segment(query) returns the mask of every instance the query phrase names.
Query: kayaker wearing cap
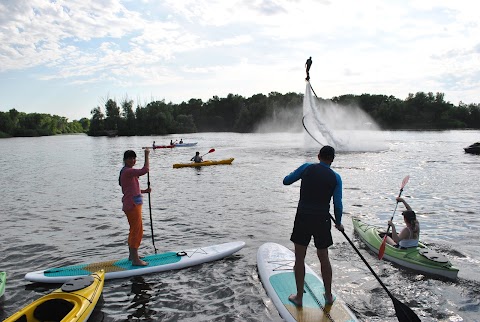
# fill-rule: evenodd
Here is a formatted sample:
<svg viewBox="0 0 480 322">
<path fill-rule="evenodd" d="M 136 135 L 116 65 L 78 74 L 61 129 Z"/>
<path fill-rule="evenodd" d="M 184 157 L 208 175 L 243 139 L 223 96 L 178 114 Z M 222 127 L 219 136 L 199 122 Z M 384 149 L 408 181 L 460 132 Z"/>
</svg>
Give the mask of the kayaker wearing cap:
<svg viewBox="0 0 480 322">
<path fill-rule="evenodd" d="M 336 228 L 343 232 L 343 226 L 341 222 L 343 210 L 342 197 L 342 181 L 340 175 L 333 171 L 330 167 L 335 157 L 335 149 L 330 146 L 323 146 L 318 155 L 319 163 L 305 163 L 284 178 L 283 185 L 289 185 L 301 179 L 300 195 L 292 234 L 290 240 L 294 243 L 295 251 L 295 264 L 294 269 L 296 284 L 296 293 L 290 295 L 289 300 L 297 306 L 303 306 L 304 279 L 305 275 L 305 259 L 307 248 L 313 236 L 321 266 L 321 273 L 325 289 L 325 304 L 332 305 L 335 299 L 331 293 L 332 275 L 332 269 L 329 258 L 328 249 L 333 243 L 331 232 L 330 199 L 333 199 Z"/>
<path fill-rule="evenodd" d="M 396 247 L 403 248 L 417 247 L 418 246 L 420 230 L 419 222 L 416 218 L 416 214 L 404 199 L 400 197 L 396 197 L 397 202 L 402 202 L 405 206 L 407 210 L 402 212 L 406 226 L 399 234 L 397 234 L 396 227 L 390 219 L 387 224 L 392 227 L 392 237 L 387 236 L 386 242 L 391 245 Z"/>
</svg>

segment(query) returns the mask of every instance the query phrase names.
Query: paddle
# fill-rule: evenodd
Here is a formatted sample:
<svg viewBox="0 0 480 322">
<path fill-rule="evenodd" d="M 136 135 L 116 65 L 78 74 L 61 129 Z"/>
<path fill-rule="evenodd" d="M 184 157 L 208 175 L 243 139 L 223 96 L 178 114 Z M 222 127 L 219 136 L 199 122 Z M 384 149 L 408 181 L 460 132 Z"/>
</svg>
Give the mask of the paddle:
<svg viewBox="0 0 480 322">
<path fill-rule="evenodd" d="M 207 154 L 215 152 L 215 149 L 213 148 L 211 149 L 206 153 L 201 156 L 202 157 L 206 155 Z"/>
<path fill-rule="evenodd" d="M 394 297 L 387 288 L 362 255 L 344 231 L 341 232 L 360 257 L 377 280 L 386 292 L 393 302 L 397 318 L 399 322 L 412 322 L 421 321 L 419 317 L 407 306 Z M 334 223 L 335 223 L 334 216 L 330 215 Z"/>
<path fill-rule="evenodd" d="M 379 249 L 378 258 L 379 259 L 381 260 L 383 258 L 385 251 L 386 244 L 387 238 L 390 228 L 390 226 L 388 226 L 387 231 L 384 236 L 382 243 Z M 400 197 L 403 191 L 403 189 L 407 183 L 409 179 L 409 178 L 408 174 L 403 180 L 401 185 L 400 190 L 398 197 Z M 394 216 L 398 205 L 398 201 L 397 200 L 394 211 L 390 220 L 393 221 Z"/>
<path fill-rule="evenodd" d="M 151 207 L 151 203 L 150 192 L 148 192 L 148 199 L 149 205 L 150 219 L 151 231 L 152 241 L 155 252 L 155 254 L 157 254 L 157 250 L 155 246 L 154 236 L 153 225 L 152 214 Z M 149 189 L 150 187 L 150 185 L 149 172 L 147 172 L 147 183 Z"/>
</svg>

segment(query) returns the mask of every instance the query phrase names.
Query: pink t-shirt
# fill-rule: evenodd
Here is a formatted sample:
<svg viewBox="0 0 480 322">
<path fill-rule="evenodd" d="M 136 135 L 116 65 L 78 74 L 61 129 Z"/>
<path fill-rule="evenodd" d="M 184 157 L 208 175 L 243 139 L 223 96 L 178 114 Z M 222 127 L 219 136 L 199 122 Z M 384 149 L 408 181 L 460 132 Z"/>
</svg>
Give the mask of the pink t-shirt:
<svg viewBox="0 0 480 322">
<path fill-rule="evenodd" d="M 121 171 L 120 178 L 120 182 L 124 196 L 122 198 L 123 207 L 122 208 L 123 211 L 127 211 L 133 209 L 136 204 L 142 204 L 141 190 L 139 184 L 138 177 L 146 174 L 149 170 L 146 166 L 140 169 L 136 169 L 127 167 L 124 167 Z"/>
</svg>

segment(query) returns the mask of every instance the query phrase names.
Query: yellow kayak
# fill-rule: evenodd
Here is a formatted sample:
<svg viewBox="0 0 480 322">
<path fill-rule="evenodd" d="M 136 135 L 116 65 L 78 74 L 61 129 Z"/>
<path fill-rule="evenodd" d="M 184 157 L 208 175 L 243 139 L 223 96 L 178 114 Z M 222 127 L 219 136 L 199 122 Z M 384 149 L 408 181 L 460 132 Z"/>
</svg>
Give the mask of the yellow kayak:
<svg viewBox="0 0 480 322">
<path fill-rule="evenodd" d="M 71 322 L 83 322 L 88 320 L 102 292 L 104 284 L 104 271 L 102 270 L 92 274 L 76 278 L 69 281 L 62 285 L 62 287 L 36 300 L 8 318 L 3 322 L 37 322 L 48 321 Z"/>
<path fill-rule="evenodd" d="M 192 167 L 208 166 L 215 165 L 226 164 L 230 164 L 233 162 L 234 158 L 228 158 L 230 159 L 220 160 L 209 160 L 201 162 L 182 163 L 178 164 L 173 164 L 173 168 Z"/>
</svg>

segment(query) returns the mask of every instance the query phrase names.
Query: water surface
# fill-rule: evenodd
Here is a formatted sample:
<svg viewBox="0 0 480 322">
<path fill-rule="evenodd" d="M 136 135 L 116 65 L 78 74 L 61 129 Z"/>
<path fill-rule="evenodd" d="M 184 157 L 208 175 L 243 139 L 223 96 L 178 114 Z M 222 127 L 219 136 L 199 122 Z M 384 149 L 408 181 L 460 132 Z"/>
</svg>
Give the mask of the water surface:
<svg viewBox="0 0 480 322">
<path fill-rule="evenodd" d="M 315 161 L 319 146 L 312 145 L 299 133 L 251 134 L 221 133 L 183 134 L 184 142 L 199 142 L 195 148 L 159 149 L 151 153 L 151 209 L 156 247 L 160 252 L 240 240 L 248 243 L 238 253 L 222 260 L 185 269 L 106 282 L 102 298 L 89 320 L 96 321 L 282 321 L 264 290 L 256 272 L 256 251 L 263 242 L 276 242 L 293 249 L 289 240 L 299 193 L 299 183 L 289 186 L 282 186 L 282 178 L 305 161 Z M 465 154 L 462 148 L 480 140 L 480 131 L 408 132 L 380 132 L 385 148 L 378 151 L 338 152 L 333 168 L 341 174 L 344 184 L 344 224 L 348 234 L 395 297 L 410 307 L 425 321 L 478 321 L 480 297 L 479 212 L 479 192 L 480 156 Z M 135 149 L 139 164 L 143 164 L 142 146 L 180 139 L 176 136 L 93 138 L 82 134 L 52 137 L 0 139 L 0 194 L 2 198 L 0 250 L 2 257 L 0 269 L 8 272 L 6 295 L 0 299 L 0 318 L 4 319 L 33 300 L 51 291 L 59 285 L 29 283 L 22 278 L 26 272 L 57 266 L 126 257 L 128 224 L 121 209 L 121 191 L 117 181 L 124 150 Z M 393 211 L 401 182 L 406 175 L 411 175 L 403 195 L 419 216 L 423 230 L 421 239 L 437 251 L 444 253 L 460 269 L 459 280 L 453 281 L 422 275 L 376 259 L 352 232 L 351 216 L 359 216 L 370 223 L 385 226 Z M 330 251 L 334 272 L 334 289 L 362 321 L 396 321 L 394 309 L 390 299 L 342 235 L 334 231 L 334 245 Z M 217 151 L 206 155 L 205 159 L 236 158 L 232 165 L 173 169 L 171 164 L 189 161 L 196 151 L 207 153 L 212 147 Z M 142 253 L 153 253 L 148 205 L 147 201 L 144 207 L 145 236 L 141 248 Z M 307 263 L 319 272 L 319 264 L 312 244 L 307 254 Z M 401 217 L 397 211 L 396 222 L 401 225 Z M 145 188 L 147 179 L 143 177 L 140 184 Z"/>
</svg>

